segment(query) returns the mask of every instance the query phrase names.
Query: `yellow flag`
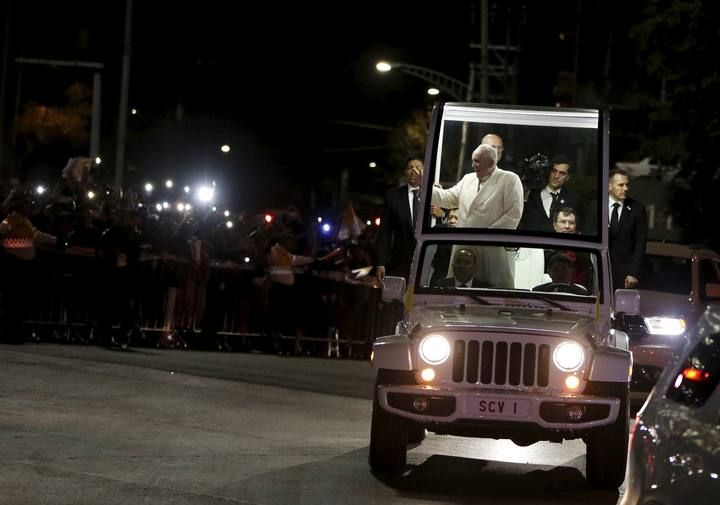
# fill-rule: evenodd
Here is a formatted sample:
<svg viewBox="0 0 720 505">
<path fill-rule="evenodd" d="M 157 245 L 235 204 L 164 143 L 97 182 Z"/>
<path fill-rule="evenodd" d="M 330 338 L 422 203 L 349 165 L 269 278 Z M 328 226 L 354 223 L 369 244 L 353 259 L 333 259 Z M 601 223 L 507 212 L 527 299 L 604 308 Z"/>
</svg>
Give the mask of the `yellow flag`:
<svg viewBox="0 0 720 505">
<path fill-rule="evenodd" d="M 405 309 L 408 314 L 411 312 L 413 304 L 414 287 L 412 286 L 411 286 L 407 288 L 405 295 Z"/>
</svg>

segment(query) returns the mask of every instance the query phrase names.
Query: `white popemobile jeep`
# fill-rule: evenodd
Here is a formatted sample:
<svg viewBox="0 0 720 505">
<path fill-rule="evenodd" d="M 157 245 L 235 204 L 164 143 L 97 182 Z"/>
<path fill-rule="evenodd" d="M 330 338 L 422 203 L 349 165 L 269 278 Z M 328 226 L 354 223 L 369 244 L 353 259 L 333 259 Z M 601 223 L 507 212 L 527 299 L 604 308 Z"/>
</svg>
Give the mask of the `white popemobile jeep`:
<svg viewBox="0 0 720 505">
<path fill-rule="evenodd" d="M 639 296 L 636 290 L 612 290 L 609 267 L 607 227 L 597 223 L 607 223 L 608 116 L 596 110 L 527 108 L 453 103 L 437 105 L 432 117 L 423 183 L 422 213 L 417 222 L 417 244 L 407 290 L 403 278 L 386 277 L 383 299 L 405 304 L 405 318 L 397 324 L 395 334 L 374 341 L 371 363 L 377 369 L 368 464 L 377 473 L 399 473 L 405 468 L 408 445 L 421 442 L 427 430 L 439 434 L 508 439 L 523 447 L 538 442 L 583 438 L 587 446 L 586 478 L 593 486 L 613 488 L 623 483 L 628 445 L 628 392 L 632 363 L 627 334 L 611 327 L 616 313 L 638 314 Z M 546 230 L 470 227 L 461 218 L 457 228 L 432 227 L 428 217 L 434 183 L 448 189 L 470 171 L 469 158 L 484 136 L 493 132 L 505 141 L 499 168 L 519 174 L 526 192 L 544 188 L 549 170 L 547 160 L 560 153 L 570 159 L 570 179 L 566 186 L 578 195 L 586 208 L 576 209 L 579 233 L 567 234 Z M 492 192 L 492 179 L 488 179 L 473 203 L 476 212 L 486 212 L 483 200 Z M 474 287 L 459 287 L 458 277 L 466 276 L 471 268 Z M 509 205 L 507 193 L 502 205 Z"/>
</svg>

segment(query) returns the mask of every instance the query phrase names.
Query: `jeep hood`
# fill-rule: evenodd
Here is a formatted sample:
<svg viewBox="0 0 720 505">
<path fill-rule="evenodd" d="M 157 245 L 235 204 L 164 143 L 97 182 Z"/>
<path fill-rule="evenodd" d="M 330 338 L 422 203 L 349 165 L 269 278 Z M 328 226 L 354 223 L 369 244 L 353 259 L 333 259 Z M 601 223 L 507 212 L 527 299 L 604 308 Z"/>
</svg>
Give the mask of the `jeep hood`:
<svg viewBox="0 0 720 505">
<path fill-rule="evenodd" d="M 420 325 L 424 330 L 437 329 L 476 330 L 484 331 L 493 330 L 515 332 L 531 332 L 563 336 L 583 336 L 589 334 L 597 334 L 596 321 L 592 318 L 584 314 L 545 309 L 471 305 L 467 306 L 455 305 L 427 305 L 413 309 L 411 320 Z"/>
</svg>

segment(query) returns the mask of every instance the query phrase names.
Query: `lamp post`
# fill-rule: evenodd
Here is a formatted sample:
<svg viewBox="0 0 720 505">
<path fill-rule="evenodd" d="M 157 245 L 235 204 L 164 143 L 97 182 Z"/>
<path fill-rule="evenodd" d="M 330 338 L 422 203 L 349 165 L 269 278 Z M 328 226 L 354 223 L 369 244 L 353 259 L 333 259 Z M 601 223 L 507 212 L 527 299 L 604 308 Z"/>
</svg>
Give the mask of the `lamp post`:
<svg viewBox="0 0 720 505">
<path fill-rule="evenodd" d="M 471 62 L 469 66 L 469 77 L 468 84 L 446 74 L 424 67 L 405 63 L 381 61 L 376 64 L 376 69 L 382 73 L 386 73 L 394 69 L 425 81 L 454 99 L 458 101 L 472 102 L 475 96 L 475 65 Z M 458 160 L 457 175 L 456 179 L 459 181 L 463 174 L 463 163 L 465 156 L 468 132 L 468 122 L 462 122 L 461 139 Z M 480 100 L 486 101 L 485 92 Z M 436 172 L 436 176 L 439 176 L 439 172 Z"/>
<path fill-rule="evenodd" d="M 434 86 L 441 91 L 447 94 L 456 100 L 461 101 L 472 101 L 473 96 L 472 87 L 474 76 L 473 64 L 470 66 L 471 84 L 466 84 L 455 78 L 443 73 L 428 68 L 410 64 L 395 62 L 380 61 L 376 65 L 376 69 L 380 72 L 385 73 L 395 69 L 404 73 L 425 81 Z"/>
</svg>

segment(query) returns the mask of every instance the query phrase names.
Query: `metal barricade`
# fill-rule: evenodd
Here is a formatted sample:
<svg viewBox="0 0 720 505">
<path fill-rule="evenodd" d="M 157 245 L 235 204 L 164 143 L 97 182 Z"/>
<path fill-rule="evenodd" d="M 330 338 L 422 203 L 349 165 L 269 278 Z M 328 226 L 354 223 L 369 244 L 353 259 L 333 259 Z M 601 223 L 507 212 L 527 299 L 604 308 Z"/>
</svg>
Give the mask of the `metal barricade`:
<svg viewBox="0 0 720 505">
<path fill-rule="evenodd" d="M 110 315 L 112 331 L 117 331 L 127 322 L 123 320 L 123 309 L 132 312 L 132 323 L 139 333 L 131 344 L 165 347 L 277 352 L 277 342 L 273 341 L 267 296 L 269 280 L 248 266 L 227 262 L 212 262 L 208 277 L 199 282 L 190 278 L 190 264 L 187 259 L 165 254 L 144 254 L 133 271 L 121 269 L 107 276 L 93 255 L 40 250 L 36 262 L 36 294 L 28 321 L 40 339 L 76 343 L 99 343 L 102 336 L 97 331 L 100 310 L 107 307 L 108 299 L 102 297 L 119 289 L 122 308 Z M 313 272 L 298 273 L 298 300 L 303 316 L 300 320 L 303 347 L 315 355 L 328 355 L 367 359 L 375 337 L 388 333 L 398 315 L 381 301 L 381 288 L 372 282 L 351 279 L 341 272 Z M 284 341 L 294 340 L 295 335 L 283 333 L 280 337 Z M 112 278 L 124 286 L 107 285 Z"/>
<path fill-rule="evenodd" d="M 94 277 L 94 263 L 89 255 L 66 253 L 45 249 L 38 249 L 36 258 L 33 265 L 33 277 L 27 281 L 32 283 L 33 289 L 32 303 L 28 311 L 28 318 L 25 323 L 31 325 L 32 333 L 37 339 L 52 340 L 70 343 L 88 343 L 92 341 L 92 324 L 93 316 L 92 295 L 87 288 Z"/>
</svg>

